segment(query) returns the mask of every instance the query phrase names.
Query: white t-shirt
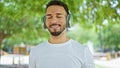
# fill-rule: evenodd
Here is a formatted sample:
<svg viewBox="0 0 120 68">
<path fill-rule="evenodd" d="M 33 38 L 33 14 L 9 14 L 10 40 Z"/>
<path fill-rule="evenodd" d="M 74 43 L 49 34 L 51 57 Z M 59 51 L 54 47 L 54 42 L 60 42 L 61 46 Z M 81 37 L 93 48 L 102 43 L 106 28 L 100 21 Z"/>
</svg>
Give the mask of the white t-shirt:
<svg viewBox="0 0 120 68">
<path fill-rule="evenodd" d="M 33 48 L 30 53 L 29 68 L 94 68 L 93 57 L 88 48 L 79 44 L 79 43 L 71 39 L 70 40 L 64 43 L 58 44 L 52 44 L 47 41 Z"/>
</svg>

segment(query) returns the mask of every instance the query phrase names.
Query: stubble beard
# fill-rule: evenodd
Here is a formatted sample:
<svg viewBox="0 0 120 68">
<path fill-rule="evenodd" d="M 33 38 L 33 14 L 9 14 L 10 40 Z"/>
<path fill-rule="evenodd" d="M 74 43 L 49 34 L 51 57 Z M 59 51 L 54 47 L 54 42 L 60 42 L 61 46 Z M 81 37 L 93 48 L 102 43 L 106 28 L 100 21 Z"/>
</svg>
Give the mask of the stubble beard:
<svg viewBox="0 0 120 68">
<path fill-rule="evenodd" d="M 59 31 L 55 30 L 53 31 L 55 32 L 52 31 L 48 28 L 47 28 L 51 35 L 54 36 L 59 36 L 65 29 L 65 27 L 66 29 L 65 24 L 62 28 L 61 25 L 58 26 L 61 27 Z"/>
</svg>

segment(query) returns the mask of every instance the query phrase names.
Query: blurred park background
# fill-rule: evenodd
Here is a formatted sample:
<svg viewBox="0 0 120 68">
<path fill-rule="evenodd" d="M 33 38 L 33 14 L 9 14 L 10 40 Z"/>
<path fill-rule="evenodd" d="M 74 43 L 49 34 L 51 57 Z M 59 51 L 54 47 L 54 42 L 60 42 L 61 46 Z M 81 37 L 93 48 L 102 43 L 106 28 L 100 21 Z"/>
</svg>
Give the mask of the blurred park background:
<svg viewBox="0 0 120 68">
<path fill-rule="evenodd" d="M 120 0 L 61 0 L 67 4 L 69 8 L 72 15 L 72 17 L 70 21 L 71 26 L 72 27 L 68 29 L 67 35 L 68 33 L 69 37 L 74 39 L 78 41 L 82 44 L 88 46 L 94 57 L 94 61 L 96 68 L 120 68 Z M 28 68 L 29 60 L 29 55 L 30 49 L 49 38 L 49 32 L 43 28 L 43 24 L 42 19 L 45 13 L 45 4 L 46 4 L 51 0 L 0 0 L 0 68 Z"/>
</svg>

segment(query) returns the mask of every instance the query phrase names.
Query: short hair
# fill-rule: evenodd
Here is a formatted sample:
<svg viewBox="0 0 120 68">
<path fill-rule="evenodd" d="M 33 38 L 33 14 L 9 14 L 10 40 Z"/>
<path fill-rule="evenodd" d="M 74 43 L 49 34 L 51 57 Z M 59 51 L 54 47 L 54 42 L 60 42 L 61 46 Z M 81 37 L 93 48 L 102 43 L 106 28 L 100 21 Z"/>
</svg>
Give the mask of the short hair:
<svg viewBox="0 0 120 68">
<path fill-rule="evenodd" d="M 62 6 L 65 10 L 68 15 L 69 13 L 68 6 L 63 2 L 59 0 L 51 0 L 46 6 L 46 11 L 48 7 L 51 6 L 55 5 Z"/>
</svg>

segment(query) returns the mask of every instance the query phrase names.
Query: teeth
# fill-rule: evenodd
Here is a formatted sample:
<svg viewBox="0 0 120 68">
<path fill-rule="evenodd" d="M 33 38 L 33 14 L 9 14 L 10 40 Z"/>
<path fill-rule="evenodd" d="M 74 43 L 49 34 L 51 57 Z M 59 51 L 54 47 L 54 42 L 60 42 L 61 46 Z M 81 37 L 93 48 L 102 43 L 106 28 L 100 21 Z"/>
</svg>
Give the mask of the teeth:
<svg viewBox="0 0 120 68">
<path fill-rule="evenodd" d="M 50 27 L 54 28 L 57 28 L 59 26 L 57 25 L 54 25 Z"/>
</svg>

